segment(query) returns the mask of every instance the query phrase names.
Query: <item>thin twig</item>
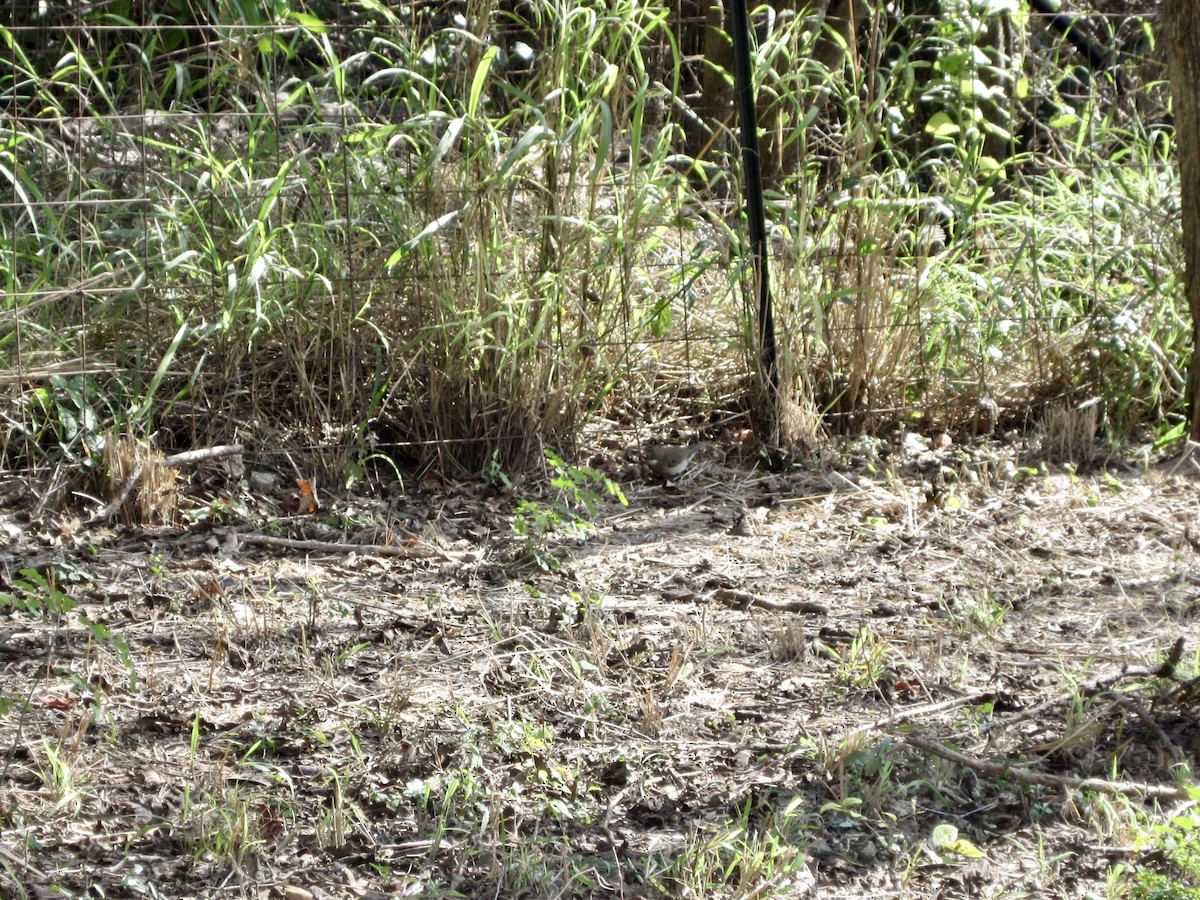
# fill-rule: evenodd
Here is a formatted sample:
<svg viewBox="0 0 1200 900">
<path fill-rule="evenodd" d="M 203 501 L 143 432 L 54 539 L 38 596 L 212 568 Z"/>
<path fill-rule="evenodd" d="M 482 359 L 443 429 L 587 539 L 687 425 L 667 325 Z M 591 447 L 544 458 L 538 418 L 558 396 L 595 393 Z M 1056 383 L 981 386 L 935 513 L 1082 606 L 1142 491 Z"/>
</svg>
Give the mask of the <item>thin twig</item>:
<svg viewBox="0 0 1200 900">
<path fill-rule="evenodd" d="M 1190 796 L 1183 787 L 1124 781 L 1113 781 L 1096 778 L 1075 778 L 1038 772 L 1021 767 L 1010 761 L 998 762 L 987 760 L 961 753 L 929 739 L 910 734 L 900 737 L 904 742 L 915 748 L 990 776 L 1011 778 L 1024 783 L 1069 790 L 1085 790 L 1112 795 L 1146 797 L 1155 799 L 1188 800 Z"/>
<path fill-rule="evenodd" d="M 1194 457 L 1196 449 L 1200 449 L 1200 445 L 1189 438 L 1185 438 L 1185 444 L 1184 449 L 1168 471 L 1169 475 L 1175 475 L 1181 466 L 1190 462 L 1192 470 L 1197 469 Z"/>
<path fill-rule="evenodd" d="M 1185 761 L 1184 753 L 1174 740 L 1167 733 L 1154 717 L 1149 709 L 1135 698 L 1116 691 L 1109 691 L 1101 695 L 1111 699 L 1116 703 L 1139 717 L 1147 728 L 1154 734 L 1160 745 L 1170 754 L 1173 764 L 1178 764 Z"/>
<path fill-rule="evenodd" d="M 49 881 L 49 876 L 27 861 L 19 857 L 0 845 L 0 857 L 10 862 L 15 866 L 19 867 L 39 881 Z"/>
<path fill-rule="evenodd" d="M 87 520 L 84 525 L 92 525 L 107 522 L 126 501 L 140 480 L 143 470 L 142 462 L 137 462 L 126 478 L 118 495 L 100 511 Z"/>
<path fill-rule="evenodd" d="M 1018 723 L 1036 718 L 1045 712 L 1057 706 L 1071 701 L 1078 696 L 1090 697 L 1110 689 L 1117 683 L 1126 678 L 1161 677 L 1157 671 L 1142 667 L 1130 667 L 1098 677 L 1089 682 L 1079 686 L 1074 690 L 1065 692 L 1008 718 L 1000 718 L 980 728 L 978 734 L 983 736 L 998 728 L 1008 730 Z"/>
</svg>

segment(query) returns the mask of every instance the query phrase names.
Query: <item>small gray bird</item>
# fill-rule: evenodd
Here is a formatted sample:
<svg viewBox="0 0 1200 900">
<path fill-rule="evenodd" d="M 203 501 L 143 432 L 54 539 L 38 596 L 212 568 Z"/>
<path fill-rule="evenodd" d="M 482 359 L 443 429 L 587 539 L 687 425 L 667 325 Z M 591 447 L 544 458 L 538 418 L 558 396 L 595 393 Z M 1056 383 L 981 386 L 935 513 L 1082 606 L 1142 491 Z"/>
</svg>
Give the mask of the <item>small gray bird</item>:
<svg viewBox="0 0 1200 900">
<path fill-rule="evenodd" d="M 661 445 L 651 444 L 644 449 L 644 458 L 651 471 L 666 479 L 677 477 L 685 471 L 695 455 L 711 446 L 710 442 L 703 441 L 690 445 Z"/>
</svg>

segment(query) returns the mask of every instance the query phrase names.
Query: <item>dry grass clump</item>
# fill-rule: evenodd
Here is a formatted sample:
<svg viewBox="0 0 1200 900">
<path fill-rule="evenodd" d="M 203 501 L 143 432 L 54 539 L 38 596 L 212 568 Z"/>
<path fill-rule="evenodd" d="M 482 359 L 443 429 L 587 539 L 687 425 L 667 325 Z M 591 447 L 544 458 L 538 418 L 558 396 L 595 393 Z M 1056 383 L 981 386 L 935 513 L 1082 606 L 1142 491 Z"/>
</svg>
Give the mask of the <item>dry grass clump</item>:
<svg viewBox="0 0 1200 900">
<path fill-rule="evenodd" d="M 117 503 L 122 518 L 129 523 L 146 524 L 150 523 L 165 524 L 171 522 L 178 507 L 178 492 L 175 474 L 164 462 L 163 454 L 149 445 L 145 440 L 128 436 L 114 436 L 108 440 L 105 447 L 101 489 L 106 499 Z"/>
<path fill-rule="evenodd" d="M 1051 462 L 1087 462 L 1094 452 L 1099 420 L 1099 407 L 1095 404 L 1079 407 L 1063 401 L 1048 404 L 1042 416 L 1042 454 Z"/>
<path fill-rule="evenodd" d="M 803 659 L 807 651 L 806 635 L 802 622 L 790 618 L 780 626 L 773 634 L 771 638 L 771 658 L 777 661 L 788 662 Z"/>
</svg>

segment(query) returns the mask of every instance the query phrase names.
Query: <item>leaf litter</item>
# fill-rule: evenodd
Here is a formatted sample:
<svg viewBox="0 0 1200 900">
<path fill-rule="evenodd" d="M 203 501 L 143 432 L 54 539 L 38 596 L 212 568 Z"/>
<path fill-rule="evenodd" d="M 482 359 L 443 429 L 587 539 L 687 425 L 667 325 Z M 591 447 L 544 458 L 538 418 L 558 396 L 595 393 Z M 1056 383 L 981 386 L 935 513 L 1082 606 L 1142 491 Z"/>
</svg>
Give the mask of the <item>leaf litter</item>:
<svg viewBox="0 0 1200 900">
<path fill-rule="evenodd" d="M 1104 892 L 1109 865 L 1131 859 L 1127 809 L 1173 798 L 1174 773 L 1200 752 L 1196 478 L 1178 470 L 996 474 L 934 485 L 917 459 L 897 466 L 892 479 L 856 474 L 769 474 L 733 460 L 703 460 L 674 486 L 644 479 L 623 484 L 630 506 L 601 505 L 589 533 L 540 533 L 539 554 L 512 532 L 513 492 L 472 483 L 384 497 L 322 495 L 320 512 L 298 517 L 255 497 L 209 497 L 208 514 L 187 527 L 85 526 L 66 512 L 32 515 L 34 496 L 23 482 L 10 482 L 0 517 L 11 542 L 0 554 L 0 671 L 9 707 L 1 718 L 0 893 L 19 895 L 356 897 L 389 896 L 1062 896 Z M 62 609 L 35 608 L 53 592 L 69 601 Z"/>
</svg>

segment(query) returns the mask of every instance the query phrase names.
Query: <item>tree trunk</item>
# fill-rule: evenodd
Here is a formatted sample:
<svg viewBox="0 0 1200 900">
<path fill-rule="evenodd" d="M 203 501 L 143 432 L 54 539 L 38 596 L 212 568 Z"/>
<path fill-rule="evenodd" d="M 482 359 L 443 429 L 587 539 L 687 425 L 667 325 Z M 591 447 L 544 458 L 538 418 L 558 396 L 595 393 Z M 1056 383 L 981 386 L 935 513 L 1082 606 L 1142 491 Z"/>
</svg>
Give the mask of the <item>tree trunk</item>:
<svg viewBox="0 0 1200 900">
<path fill-rule="evenodd" d="M 1182 233 L 1185 265 L 1184 285 L 1192 322 L 1192 352 L 1188 375 L 1190 439 L 1200 442 L 1200 18 L 1195 11 L 1195 0 L 1165 0 L 1161 9 L 1161 38 L 1168 52 L 1180 180 L 1182 216 Z"/>
</svg>

